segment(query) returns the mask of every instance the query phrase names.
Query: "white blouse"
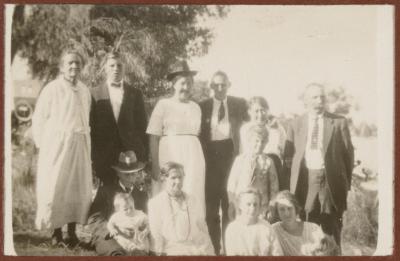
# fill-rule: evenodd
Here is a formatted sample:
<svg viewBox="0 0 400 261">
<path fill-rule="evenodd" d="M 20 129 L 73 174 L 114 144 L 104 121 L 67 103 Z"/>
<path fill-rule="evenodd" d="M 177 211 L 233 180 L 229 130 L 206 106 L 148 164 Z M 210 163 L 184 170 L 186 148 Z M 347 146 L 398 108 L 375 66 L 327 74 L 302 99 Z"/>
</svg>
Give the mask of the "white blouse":
<svg viewBox="0 0 400 261">
<path fill-rule="evenodd" d="M 160 100 L 156 105 L 151 115 L 147 130 L 147 134 L 159 136 L 176 135 L 193 135 L 197 136 L 200 132 L 201 116 L 201 110 L 199 106 L 193 101 L 185 102 L 180 102 L 170 98 Z"/>
</svg>

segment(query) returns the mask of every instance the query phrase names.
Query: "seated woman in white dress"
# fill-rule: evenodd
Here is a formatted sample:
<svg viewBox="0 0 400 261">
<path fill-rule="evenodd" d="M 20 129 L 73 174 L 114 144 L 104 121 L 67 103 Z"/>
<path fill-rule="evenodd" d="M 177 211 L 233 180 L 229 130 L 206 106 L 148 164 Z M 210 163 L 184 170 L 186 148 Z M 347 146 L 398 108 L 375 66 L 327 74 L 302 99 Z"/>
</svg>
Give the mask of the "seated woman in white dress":
<svg viewBox="0 0 400 261">
<path fill-rule="evenodd" d="M 271 206 L 273 215 L 278 215 L 280 221 L 272 225 L 273 230 L 274 230 L 280 242 L 284 256 L 329 256 L 338 254 L 338 249 L 333 238 L 324 234 L 320 226 L 314 223 L 308 222 L 304 222 L 297 218 L 299 211 L 300 213 L 301 207 L 293 194 L 286 190 L 278 193 Z"/>
<path fill-rule="evenodd" d="M 198 203 L 202 208 L 201 215 L 205 216 L 205 162 L 202 148 L 198 138 L 201 122 L 201 110 L 198 104 L 190 100 L 193 83 L 193 77 L 197 72 L 191 71 L 185 61 L 179 61 L 171 66 L 170 71 L 167 77 L 171 84 L 174 90 L 173 97 L 159 100 L 152 112 L 146 133 L 150 135 L 150 148 L 152 164 L 153 188 L 153 196 L 159 192 L 160 183 L 156 181 L 158 178 L 160 166 L 169 161 L 177 162 L 184 166 L 186 177 L 183 186 L 183 190 L 195 198 Z"/>
<path fill-rule="evenodd" d="M 214 249 L 210 238 L 204 216 L 199 215 L 200 207 L 191 196 L 182 191 L 184 172 L 182 165 L 174 162 L 166 162 L 161 170 L 160 178 L 163 182 L 163 190 L 157 195 L 149 201 L 148 211 L 151 239 L 151 251 L 158 255 L 178 256 L 179 255 L 215 255 Z"/>
<path fill-rule="evenodd" d="M 225 238 L 227 255 L 254 256 L 282 256 L 282 251 L 279 242 L 269 223 L 259 217 L 261 206 L 261 195 L 255 188 L 250 188 L 239 193 L 239 214 L 234 221 L 229 224 L 227 228 Z"/>
</svg>

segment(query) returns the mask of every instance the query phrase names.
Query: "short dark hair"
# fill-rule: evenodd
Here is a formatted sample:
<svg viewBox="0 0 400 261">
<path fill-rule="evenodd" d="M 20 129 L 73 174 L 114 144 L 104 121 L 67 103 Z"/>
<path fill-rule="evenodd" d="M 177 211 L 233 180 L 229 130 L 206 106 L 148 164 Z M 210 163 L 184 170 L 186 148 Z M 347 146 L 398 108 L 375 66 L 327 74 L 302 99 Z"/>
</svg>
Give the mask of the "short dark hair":
<svg viewBox="0 0 400 261">
<path fill-rule="evenodd" d="M 258 104 L 264 108 L 268 110 L 269 110 L 269 106 L 267 101 L 264 97 L 258 96 L 254 96 L 250 98 L 247 103 L 249 110 L 254 104 Z"/>
<path fill-rule="evenodd" d="M 211 79 L 212 81 L 216 76 L 220 76 L 223 77 L 226 82 L 229 82 L 229 78 L 228 76 L 224 71 L 218 70 L 218 71 L 214 73 Z"/>
<path fill-rule="evenodd" d="M 277 193 L 273 200 L 271 200 L 270 205 L 271 214 L 272 214 L 274 220 L 280 220 L 279 214 L 278 211 L 278 201 L 281 199 L 285 199 L 289 201 L 295 208 L 296 214 L 299 214 L 302 209 L 302 208 L 294 194 L 293 194 L 288 190 L 284 190 Z"/>
<path fill-rule="evenodd" d="M 164 163 L 160 170 L 160 178 L 163 179 L 167 178 L 172 170 L 178 170 L 182 173 L 183 177 L 185 175 L 184 170 L 184 168 L 182 164 L 176 162 L 170 161 L 165 163 Z"/>
</svg>

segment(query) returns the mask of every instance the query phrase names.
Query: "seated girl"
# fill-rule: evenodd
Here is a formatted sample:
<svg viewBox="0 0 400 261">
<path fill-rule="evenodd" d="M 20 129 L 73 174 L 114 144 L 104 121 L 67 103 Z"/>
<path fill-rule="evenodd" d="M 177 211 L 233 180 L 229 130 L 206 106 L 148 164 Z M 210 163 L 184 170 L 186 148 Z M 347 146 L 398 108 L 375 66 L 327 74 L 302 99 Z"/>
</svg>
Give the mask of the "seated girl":
<svg viewBox="0 0 400 261">
<path fill-rule="evenodd" d="M 289 192 L 286 190 L 278 193 L 271 205 L 272 210 L 272 214 L 277 216 L 280 221 L 272 225 L 272 227 L 278 238 L 285 256 L 317 256 L 338 255 L 338 248 L 335 243 L 334 239 L 324 234 L 320 226 L 314 223 L 306 222 L 301 221 L 298 217 L 298 215 L 301 209 L 299 204 L 294 195 Z"/>
<path fill-rule="evenodd" d="M 107 224 L 107 228 L 110 234 L 121 246 L 129 255 L 146 255 L 149 251 L 149 239 L 148 237 L 149 233 L 148 220 L 144 212 L 135 209 L 133 198 L 128 193 L 117 193 L 114 198 L 114 205 L 115 213 L 110 218 Z"/>
<path fill-rule="evenodd" d="M 259 192 L 253 188 L 249 188 L 239 194 L 239 214 L 234 221 L 229 224 L 226 231 L 226 236 L 225 238 L 227 255 L 256 256 L 279 256 L 283 254 L 278 240 L 270 224 L 266 221 L 259 218 L 261 196 Z"/>
<path fill-rule="evenodd" d="M 279 184 L 276 170 L 273 161 L 268 155 L 263 152 L 264 147 L 268 141 L 268 130 L 263 126 L 254 125 L 249 127 L 244 138 L 243 143 L 245 144 L 243 152 L 235 158 L 229 177 L 227 188 L 230 205 L 230 220 L 235 216 L 234 212 L 238 209 L 237 202 L 237 197 L 239 193 L 249 187 L 256 188 L 261 194 L 261 209 L 260 213 L 263 218 L 265 218 L 267 213 L 269 202 L 279 191 Z"/>
</svg>

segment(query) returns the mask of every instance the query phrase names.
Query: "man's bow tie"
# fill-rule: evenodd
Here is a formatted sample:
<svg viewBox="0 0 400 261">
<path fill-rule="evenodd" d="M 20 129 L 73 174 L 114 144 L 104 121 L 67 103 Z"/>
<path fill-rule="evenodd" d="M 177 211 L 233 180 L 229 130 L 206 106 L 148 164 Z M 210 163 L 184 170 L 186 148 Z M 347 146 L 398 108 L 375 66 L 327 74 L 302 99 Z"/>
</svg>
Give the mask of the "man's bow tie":
<svg viewBox="0 0 400 261">
<path fill-rule="evenodd" d="M 114 82 L 110 84 L 112 87 L 120 88 L 121 86 L 121 82 L 117 83 Z"/>
</svg>

